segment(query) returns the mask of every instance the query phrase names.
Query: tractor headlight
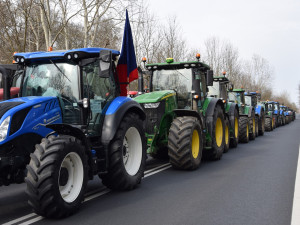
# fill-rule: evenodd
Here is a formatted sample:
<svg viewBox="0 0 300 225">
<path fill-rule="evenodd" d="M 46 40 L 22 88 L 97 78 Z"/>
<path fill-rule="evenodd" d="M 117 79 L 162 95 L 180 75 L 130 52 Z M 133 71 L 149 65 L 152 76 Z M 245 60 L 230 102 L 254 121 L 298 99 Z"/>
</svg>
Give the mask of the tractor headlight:
<svg viewBox="0 0 300 225">
<path fill-rule="evenodd" d="M 9 116 L 1 123 L 0 128 L 0 141 L 2 141 L 6 139 L 9 126 L 10 120 L 11 117 Z"/>
<path fill-rule="evenodd" d="M 160 102 L 156 103 L 146 103 L 144 104 L 144 108 L 157 108 L 159 106 Z"/>
</svg>

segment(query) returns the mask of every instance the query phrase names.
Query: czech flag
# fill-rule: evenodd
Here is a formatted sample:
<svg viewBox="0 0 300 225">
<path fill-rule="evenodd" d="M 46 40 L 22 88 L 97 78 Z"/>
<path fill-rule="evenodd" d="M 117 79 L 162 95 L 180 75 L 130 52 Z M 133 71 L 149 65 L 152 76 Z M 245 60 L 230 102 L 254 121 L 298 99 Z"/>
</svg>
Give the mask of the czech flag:
<svg viewBox="0 0 300 225">
<path fill-rule="evenodd" d="M 138 73 L 136 59 L 133 41 L 131 29 L 127 9 L 126 10 L 126 18 L 124 31 L 122 47 L 121 52 L 118 63 L 117 68 L 118 75 L 119 79 L 121 92 L 120 95 L 123 96 L 127 96 L 127 85 L 131 82 L 136 79 L 138 79 Z"/>
</svg>

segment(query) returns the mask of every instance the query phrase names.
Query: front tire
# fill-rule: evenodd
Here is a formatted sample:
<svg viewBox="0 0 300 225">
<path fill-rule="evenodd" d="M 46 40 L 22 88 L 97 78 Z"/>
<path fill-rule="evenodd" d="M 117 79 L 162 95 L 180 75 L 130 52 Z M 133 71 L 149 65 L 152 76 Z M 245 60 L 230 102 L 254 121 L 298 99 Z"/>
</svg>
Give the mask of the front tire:
<svg viewBox="0 0 300 225">
<path fill-rule="evenodd" d="M 108 156 L 109 164 L 107 174 L 101 175 L 102 183 L 109 188 L 115 190 L 130 190 L 136 187 L 140 183 L 144 173 L 146 162 L 146 139 L 142 121 L 137 114 L 133 113 L 128 113 L 123 119 L 119 126 L 115 135 L 113 139 L 109 145 Z"/>
<path fill-rule="evenodd" d="M 202 131 L 201 126 L 198 120 L 194 117 L 185 116 L 183 117 L 179 117 L 175 118 L 171 125 L 169 132 L 168 141 L 168 153 L 171 165 L 177 169 L 189 170 L 193 170 L 197 169 L 200 165 L 202 156 L 203 143 L 202 136 Z"/>
<path fill-rule="evenodd" d="M 27 167 L 28 171 L 27 176 L 25 180 L 27 184 L 27 188 L 26 192 L 29 198 L 29 203 L 37 214 L 49 218 L 60 218 L 68 216 L 74 213 L 79 207 L 84 198 L 84 194 L 88 179 L 88 172 L 87 157 L 85 153 L 85 148 L 81 143 L 81 141 L 72 136 L 64 135 L 55 137 L 43 138 L 41 144 L 37 145 L 33 154 L 31 154 L 31 159 L 30 163 Z"/>
</svg>

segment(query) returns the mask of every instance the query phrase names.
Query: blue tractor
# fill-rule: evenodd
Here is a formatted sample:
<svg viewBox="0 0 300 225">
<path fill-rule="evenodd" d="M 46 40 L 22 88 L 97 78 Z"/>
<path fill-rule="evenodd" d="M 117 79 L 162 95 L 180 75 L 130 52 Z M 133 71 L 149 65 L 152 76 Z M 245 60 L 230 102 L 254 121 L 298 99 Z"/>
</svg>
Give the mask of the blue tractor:
<svg viewBox="0 0 300 225">
<path fill-rule="evenodd" d="M 252 106 L 254 109 L 255 107 L 255 117 L 256 125 L 255 130 L 256 136 L 260 135 L 263 136 L 265 131 L 265 114 L 264 107 L 262 104 L 258 103 L 259 97 L 260 99 L 260 94 L 256 92 L 245 92 L 245 100 L 246 104 Z"/>
<path fill-rule="evenodd" d="M 124 190 L 131 190 L 139 184 L 144 173 L 146 161 L 146 140 L 143 125 L 145 115 L 140 105 L 130 98 L 121 96 L 115 62 L 120 51 L 98 48 L 84 48 L 65 51 L 20 53 L 14 54 L 14 59 L 19 65 L 13 81 L 20 89 L 19 97 L 0 102 L 0 185 L 8 185 L 12 183 L 21 183 L 25 180 L 27 187 L 26 192 L 29 198 L 29 203 L 37 214 L 45 217 L 54 218 L 66 217 L 76 211 L 83 200 L 87 182 L 96 175 L 100 176 L 104 185 L 111 189 Z M 1 70 L 5 75 L 5 70 Z"/>
<path fill-rule="evenodd" d="M 274 103 L 275 108 L 274 113 L 276 116 L 277 120 L 275 121 L 276 123 L 276 127 L 278 127 L 284 125 L 285 125 L 285 120 L 283 111 L 280 107 L 280 103 L 276 101 Z"/>
</svg>

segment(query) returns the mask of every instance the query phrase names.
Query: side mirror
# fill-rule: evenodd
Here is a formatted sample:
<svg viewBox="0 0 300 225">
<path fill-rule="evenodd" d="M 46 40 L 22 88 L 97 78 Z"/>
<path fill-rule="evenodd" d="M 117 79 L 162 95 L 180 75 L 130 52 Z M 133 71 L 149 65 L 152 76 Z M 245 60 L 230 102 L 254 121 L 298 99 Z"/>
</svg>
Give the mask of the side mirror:
<svg viewBox="0 0 300 225">
<path fill-rule="evenodd" d="M 208 70 L 206 73 L 206 85 L 209 86 L 213 86 L 213 70 Z"/>
<path fill-rule="evenodd" d="M 99 60 L 100 58 L 99 67 L 99 76 L 103 78 L 108 78 L 110 77 L 110 73 L 112 65 L 112 52 L 108 50 L 101 50 L 100 53 Z"/>
<path fill-rule="evenodd" d="M 228 90 L 229 89 L 231 92 L 234 88 L 234 85 L 231 83 L 230 82 Z"/>
</svg>

